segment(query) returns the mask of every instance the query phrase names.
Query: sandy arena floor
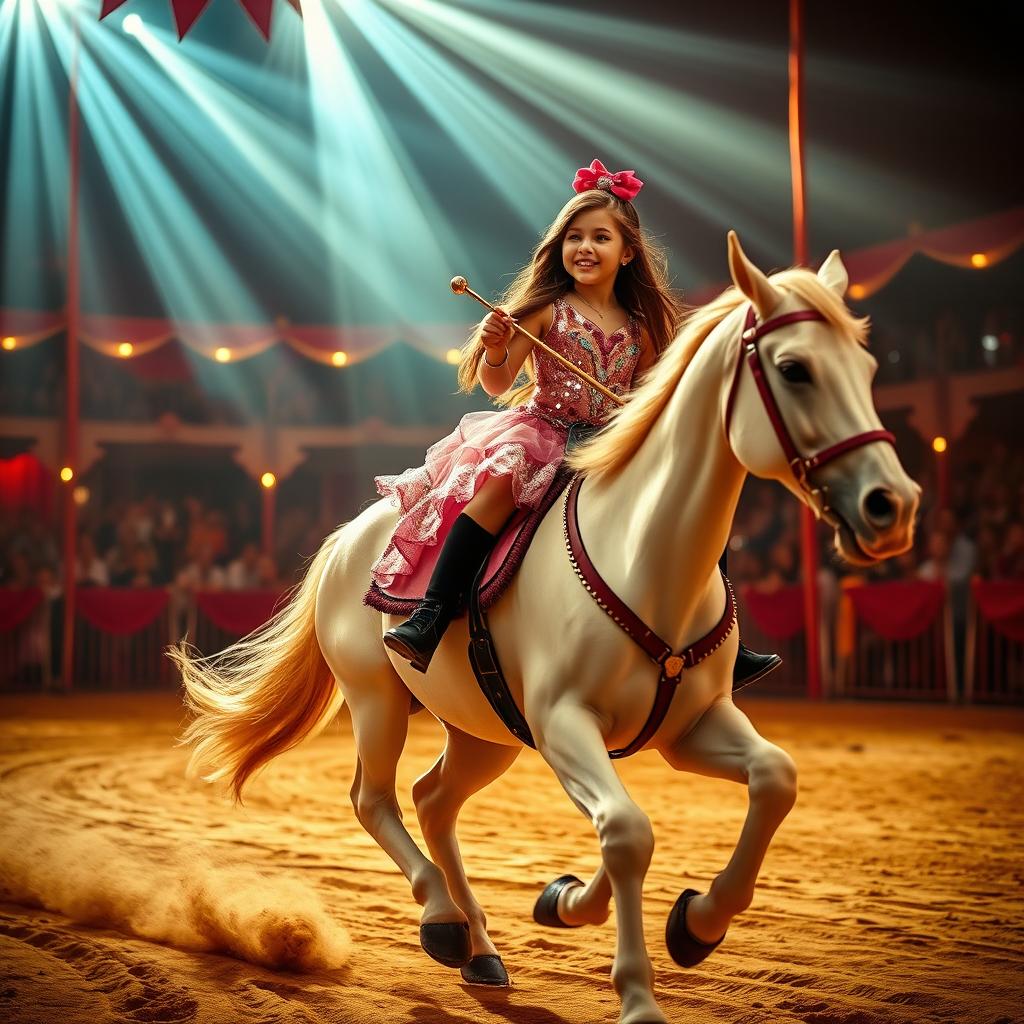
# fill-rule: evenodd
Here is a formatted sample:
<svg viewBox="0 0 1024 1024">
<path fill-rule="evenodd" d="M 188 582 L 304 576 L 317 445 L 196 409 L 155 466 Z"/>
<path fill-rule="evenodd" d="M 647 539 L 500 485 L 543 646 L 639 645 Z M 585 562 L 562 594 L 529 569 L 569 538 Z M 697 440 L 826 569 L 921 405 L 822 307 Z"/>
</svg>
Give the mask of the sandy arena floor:
<svg viewBox="0 0 1024 1024">
<path fill-rule="evenodd" d="M 253 1022 L 593 1024 L 617 1019 L 617 1003 L 609 981 L 615 918 L 600 928 L 555 932 L 533 924 L 531 906 L 544 883 L 561 873 L 590 874 L 599 859 L 596 839 L 537 754 L 526 750 L 507 775 L 468 803 L 459 824 L 464 860 L 514 984 L 506 992 L 472 988 L 419 950 L 418 909 L 396 867 L 357 824 L 348 801 L 354 749 L 346 715 L 319 739 L 280 759 L 251 787 L 245 809 L 234 811 L 216 789 L 184 778 L 185 752 L 172 745 L 183 719 L 171 695 L 108 695 L 0 700 L 0 1019 L 15 1024 L 104 1024 L 110 1020 L 242 1024 Z M 658 844 L 645 888 L 647 933 L 661 1005 L 673 1022 L 884 1024 L 891 1022 L 1007 1022 L 1024 1020 L 1024 901 L 1022 712 L 935 707 L 800 704 L 749 698 L 738 701 L 762 734 L 789 750 L 801 770 L 799 801 L 769 851 L 752 908 L 734 921 L 723 945 L 699 967 L 685 972 L 670 961 L 662 943 L 666 915 L 683 886 L 703 888 L 728 859 L 746 812 L 746 790 L 727 782 L 674 773 L 655 753 L 618 763 L 627 787 L 652 819 Z M 408 788 L 439 754 L 443 735 L 436 721 L 415 715 L 398 780 L 407 826 L 419 838 Z"/>
</svg>

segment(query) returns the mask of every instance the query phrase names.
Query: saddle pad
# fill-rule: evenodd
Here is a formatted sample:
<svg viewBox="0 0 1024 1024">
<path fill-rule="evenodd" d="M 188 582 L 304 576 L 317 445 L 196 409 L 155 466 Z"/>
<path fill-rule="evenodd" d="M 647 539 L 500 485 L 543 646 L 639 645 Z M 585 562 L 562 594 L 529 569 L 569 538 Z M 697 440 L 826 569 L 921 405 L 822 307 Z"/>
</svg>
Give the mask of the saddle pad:
<svg viewBox="0 0 1024 1024">
<path fill-rule="evenodd" d="M 536 511 L 521 509 L 506 524 L 489 556 L 480 595 L 481 606 L 485 611 L 494 605 L 516 573 L 542 519 L 572 478 L 572 472 L 563 464 L 559 469 Z M 397 577 L 385 592 L 372 580 L 363 602 L 381 612 L 398 615 L 409 615 L 425 594 L 430 578 L 446 537 L 461 509 L 456 506 L 447 512 L 438 532 L 438 544 L 424 550 L 414 573 L 405 577 Z M 463 614 L 465 609 L 460 607 L 458 614 Z"/>
</svg>

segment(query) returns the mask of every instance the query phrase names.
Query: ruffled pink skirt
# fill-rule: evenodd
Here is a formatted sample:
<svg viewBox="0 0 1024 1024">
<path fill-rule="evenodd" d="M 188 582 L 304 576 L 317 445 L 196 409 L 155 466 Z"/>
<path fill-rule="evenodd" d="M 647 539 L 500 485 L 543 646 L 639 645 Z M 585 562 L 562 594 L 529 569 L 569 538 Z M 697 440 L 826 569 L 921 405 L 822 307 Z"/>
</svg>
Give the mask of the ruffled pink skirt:
<svg viewBox="0 0 1024 1024">
<path fill-rule="evenodd" d="M 394 475 L 375 477 L 378 493 L 391 499 L 402 512 L 390 542 L 371 570 L 372 578 L 383 591 L 391 587 L 397 577 L 408 577 L 415 573 L 425 549 L 442 544 L 452 523 L 489 476 L 511 476 L 514 501 L 518 508 L 537 509 L 562 460 L 569 427 L 561 427 L 520 407 L 492 412 L 472 412 L 464 415 L 456 429 L 427 449 L 425 465 Z"/>
</svg>

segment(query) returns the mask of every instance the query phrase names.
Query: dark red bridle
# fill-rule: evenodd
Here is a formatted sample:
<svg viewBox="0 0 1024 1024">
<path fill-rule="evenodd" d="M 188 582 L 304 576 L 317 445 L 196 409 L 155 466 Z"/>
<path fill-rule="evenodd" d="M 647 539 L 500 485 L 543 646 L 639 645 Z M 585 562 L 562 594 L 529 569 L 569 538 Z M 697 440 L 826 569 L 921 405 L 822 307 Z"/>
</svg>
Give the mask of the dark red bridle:
<svg viewBox="0 0 1024 1024">
<path fill-rule="evenodd" d="M 806 458 L 800 455 L 789 433 L 764 371 L 757 344 L 768 333 L 790 324 L 805 321 L 827 322 L 823 314 L 815 310 L 803 310 L 782 314 L 757 325 L 755 308 L 751 303 L 747 311 L 737 362 L 726 407 L 725 428 L 728 437 L 733 406 L 745 357 L 767 413 L 797 483 L 807 496 L 811 507 L 817 516 L 824 517 L 830 510 L 826 499 L 827 487 L 814 487 L 810 479 L 810 473 L 851 450 L 878 441 L 885 441 L 895 446 L 895 436 L 887 430 L 875 430 L 859 433 Z"/>
</svg>

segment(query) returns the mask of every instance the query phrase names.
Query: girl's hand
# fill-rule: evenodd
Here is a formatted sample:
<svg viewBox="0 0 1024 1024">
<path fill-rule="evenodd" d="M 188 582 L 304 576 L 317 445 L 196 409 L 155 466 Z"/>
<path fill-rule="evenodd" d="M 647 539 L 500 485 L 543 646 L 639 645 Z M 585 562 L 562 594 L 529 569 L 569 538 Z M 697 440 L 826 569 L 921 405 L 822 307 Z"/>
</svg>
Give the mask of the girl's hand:
<svg viewBox="0 0 1024 1024">
<path fill-rule="evenodd" d="M 515 320 L 502 308 L 497 308 L 485 317 L 482 323 L 481 334 L 481 341 L 486 349 L 505 347 L 513 337 Z"/>
</svg>

